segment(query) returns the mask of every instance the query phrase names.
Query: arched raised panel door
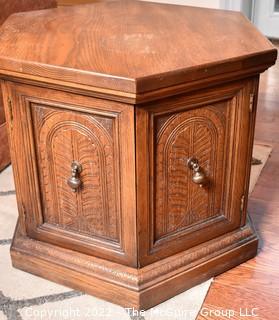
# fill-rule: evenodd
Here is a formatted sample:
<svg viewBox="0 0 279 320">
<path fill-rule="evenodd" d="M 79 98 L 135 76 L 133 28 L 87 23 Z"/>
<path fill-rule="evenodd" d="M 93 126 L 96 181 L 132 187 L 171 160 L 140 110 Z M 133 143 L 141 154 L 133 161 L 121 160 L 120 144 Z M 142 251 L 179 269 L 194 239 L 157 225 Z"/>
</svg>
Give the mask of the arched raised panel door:
<svg viewBox="0 0 279 320">
<path fill-rule="evenodd" d="M 243 224 L 244 195 L 248 193 L 248 171 L 250 167 L 249 160 L 251 155 L 249 146 L 252 138 L 251 121 L 252 114 L 249 108 L 249 95 L 253 89 L 250 82 L 236 83 L 234 87 L 223 86 L 219 92 L 213 89 L 191 95 L 178 96 L 174 101 L 168 100 L 151 103 L 146 106 L 137 108 L 137 180 L 138 190 L 137 194 L 140 231 L 140 265 L 144 266 L 158 260 L 199 245 L 238 228 Z"/>
<path fill-rule="evenodd" d="M 181 232 L 189 227 L 214 217 L 222 216 L 224 212 L 221 201 L 222 193 L 224 165 L 225 165 L 224 156 L 226 122 L 223 114 L 217 112 L 211 107 L 195 110 L 187 111 L 172 115 L 161 121 L 160 117 L 155 121 L 156 131 L 155 158 L 155 201 L 154 205 L 155 219 L 155 242 L 159 241 L 173 234 Z M 192 182 L 193 171 L 187 165 L 187 161 L 192 157 L 196 158 L 205 175 L 207 180 L 205 186 L 201 186 Z"/>
<path fill-rule="evenodd" d="M 44 195 L 44 222 L 62 229 L 102 239 L 108 239 L 120 245 L 119 228 L 120 214 L 119 187 L 119 164 L 115 156 L 119 148 L 116 136 L 117 127 L 115 127 L 114 118 L 98 116 L 89 116 L 69 111 L 59 111 L 37 105 L 32 105 L 32 114 L 35 131 L 37 150 L 40 163 L 41 183 L 42 194 Z M 68 185 L 67 181 L 71 175 L 71 166 L 74 160 L 81 165 L 81 171 L 78 176 L 81 184 L 76 192 Z"/>
<path fill-rule="evenodd" d="M 136 240 L 135 223 L 136 211 L 134 205 L 135 201 L 134 154 L 134 115 L 132 106 L 46 89 L 42 89 L 29 86 L 20 86 L 12 85 L 13 99 L 17 104 L 14 117 L 21 117 L 20 125 L 13 127 L 13 134 L 18 135 L 15 148 L 22 158 L 22 165 L 26 170 L 18 170 L 20 187 L 25 214 L 27 221 L 26 226 L 28 236 L 35 239 L 88 254 L 133 266 L 137 264 L 135 253 Z M 124 233 L 128 226 L 132 229 L 130 233 Z"/>
</svg>

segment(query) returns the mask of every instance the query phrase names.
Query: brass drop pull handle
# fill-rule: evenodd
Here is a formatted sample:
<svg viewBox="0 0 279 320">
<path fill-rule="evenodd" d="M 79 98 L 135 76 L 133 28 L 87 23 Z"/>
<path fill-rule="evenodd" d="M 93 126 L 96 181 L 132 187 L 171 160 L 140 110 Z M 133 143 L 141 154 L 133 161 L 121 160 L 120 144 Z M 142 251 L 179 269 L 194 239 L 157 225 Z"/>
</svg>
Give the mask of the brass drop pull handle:
<svg viewBox="0 0 279 320">
<path fill-rule="evenodd" d="M 80 187 L 82 183 L 79 177 L 80 172 L 81 174 L 82 168 L 81 164 L 76 161 L 73 161 L 71 165 L 71 169 L 72 175 L 67 181 L 67 183 L 74 193 L 75 192 L 76 192 L 79 187 Z"/>
<path fill-rule="evenodd" d="M 196 184 L 197 184 L 201 187 L 205 186 L 207 184 L 208 180 L 205 174 L 199 165 L 199 163 L 197 159 L 193 157 L 192 157 L 187 160 L 187 164 L 189 169 L 193 170 L 193 174 L 192 181 Z"/>
</svg>

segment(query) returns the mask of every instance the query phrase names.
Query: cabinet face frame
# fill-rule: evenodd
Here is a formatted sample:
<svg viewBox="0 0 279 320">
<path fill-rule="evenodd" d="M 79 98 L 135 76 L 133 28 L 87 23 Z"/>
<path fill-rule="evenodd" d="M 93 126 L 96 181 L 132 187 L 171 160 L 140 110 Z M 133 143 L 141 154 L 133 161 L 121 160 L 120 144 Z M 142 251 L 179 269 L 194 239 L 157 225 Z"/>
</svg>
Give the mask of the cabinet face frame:
<svg viewBox="0 0 279 320">
<path fill-rule="evenodd" d="M 136 153 L 137 173 L 137 203 L 139 234 L 139 265 L 143 266 L 210 240 L 243 226 L 245 222 L 248 190 L 249 189 L 250 163 L 252 155 L 256 104 L 254 100 L 251 107 L 251 96 L 256 97 L 258 88 L 258 76 L 249 80 L 245 80 L 190 94 L 183 96 L 179 96 L 148 104 L 136 108 L 136 115 L 137 119 L 136 132 L 137 149 Z M 155 224 L 156 210 L 154 205 L 155 201 L 156 178 L 154 169 L 156 162 L 155 147 L 156 130 L 155 119 L 161 116 L 181 113 L 200 108 L 222 104 L 226 104 L 229 111 L 227 121 L 230 128 L 226 134 L 227 138 L 225 149 L 227 156 L 225 177 L 224 181 L 226 189 L 223 193 L 225 197 L 225 213 L 194 224 L 165 236 L 158 240 L 155 237 Z"/>
<path fill-rule="evenodd" d="M 131 266 L 137 266 L 136 234 L 135 182 L 134 137 L 134 111 L 133 106 L 121 103 L 113 102 L 39 87 L 8 82 L 3 82 L 5 101 L 12 101 L 12 105 L 6 104 L 6 113 L 9 117 L 12 111 L 13 120 L 9 122 L 10 139 L 16 187 L 19 213 L 24 222 L 27 234 L 31 238 L 106 259 Z M 117 123 L 116 127 L 118 143 L 118 153 L 114 155 L 119 166 L 118 178 L 120 189 L 116 191 L 119 195 L 119 243 L 74 232 L 60 229 L 43 221 L 43 203 L 38 160 L 31 109 L 35 110 L 39 106 L 67 113 L 76 113 L 83 116 L 107 116 Z M 69 177 L 71 172 L 69 163 Z"/>
</svg>

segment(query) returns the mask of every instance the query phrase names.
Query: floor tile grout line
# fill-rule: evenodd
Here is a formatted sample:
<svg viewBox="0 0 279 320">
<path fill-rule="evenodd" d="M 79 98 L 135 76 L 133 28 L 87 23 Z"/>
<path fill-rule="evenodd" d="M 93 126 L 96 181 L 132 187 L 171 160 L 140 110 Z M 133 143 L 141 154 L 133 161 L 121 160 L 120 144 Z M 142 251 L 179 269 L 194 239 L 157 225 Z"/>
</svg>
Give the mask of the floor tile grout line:
<svg viewBox="0 0 279 320">
<path fill-rule="evenodd" d="M 142 316 L 134 316 L 130 315 L 130 319 L 133 320 L 144 320 L 146 319 Z"/>
<path fill-rule="evenodd" d="M 13 319 L 21 320 L 22 318 L 18 310 L 27 307 L 31 307 L 45 304 L 46 303 L 50 303 L 55 302 L 62 301 L 84 295 L 84 293 L 78 291 L 72 290 L 74 291 L 67 291 L 63 293 L 48 295 L 34 298 L 26 299 L 12 300 L 11 298 L 7 297 L 0 291 L 0 309 L 4 314 L 8 320 L 15 320 Z"/>
<path fill-rule="evenodd" d="M 8 245 L 12 243 L 12 239 L 1 239 L 0 241 L 0 245 Z"/>
<path fill-rule="evenodd" d="M 85 295 L 85 293 L 78 291 L 74 290 L 70 290 L 70 291 L 61 292 L 61 293 L 47 295 L 31 298 L 14 300 L 10 298 L 3 295 L 3 293 L 2 292 L 2 297 L 6 298 L 8 302 L 1 303 L 1 295 L 0 298 L 0 308 L 11 303 L 17 305 L 18 310 L 27 306 L 33 306 L 42 305 L 40 304 L 55 302 L 60 301 Z"/>
<path fill-rule="evenodd" d="M 8 191 L 0 191 L 0 196 L 4 196 L 15 195 L 16 194 L 15 190 L 10 190 Z"/>
</svg>

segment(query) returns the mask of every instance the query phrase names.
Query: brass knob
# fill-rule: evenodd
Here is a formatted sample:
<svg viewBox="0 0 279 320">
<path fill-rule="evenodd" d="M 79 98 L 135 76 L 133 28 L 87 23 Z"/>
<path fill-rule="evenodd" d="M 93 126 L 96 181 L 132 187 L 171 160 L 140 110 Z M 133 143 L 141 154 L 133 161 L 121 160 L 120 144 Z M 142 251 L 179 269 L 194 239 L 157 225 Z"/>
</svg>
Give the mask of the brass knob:
<svg viewBox="0 0 279 320">
<path fill-rule="evenodd" d="M 193 157 L 192 157 L 187 160 L 187 164 L 189 168 L 189 169 L 193 170 L 193 172 L 192 181 L 196 184 L 197 184 L 201 187 L 202 187 L 207 184 L 208 180 L 205 174 L 199 165 L 199 163 L 197 159 Z"/>
<path fill-rule="evenodd" d="M 76 192 L 79 187 L 80 187 L 82 183 L 80 179 L 79 178 L 79 174 L 80 174 L 82 170 L 82 166 L 77 161 L 73 161 L 71 165 L 71 172 L 72 176 L 67 180 L 67 183 L 74 193 L 75 192 Z"/>
</svg>

